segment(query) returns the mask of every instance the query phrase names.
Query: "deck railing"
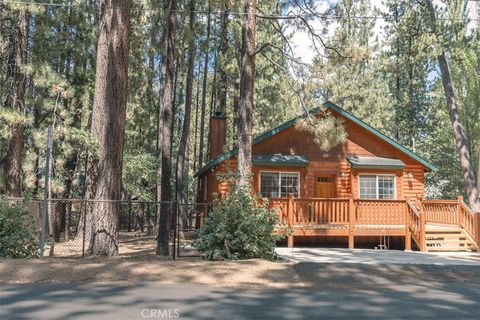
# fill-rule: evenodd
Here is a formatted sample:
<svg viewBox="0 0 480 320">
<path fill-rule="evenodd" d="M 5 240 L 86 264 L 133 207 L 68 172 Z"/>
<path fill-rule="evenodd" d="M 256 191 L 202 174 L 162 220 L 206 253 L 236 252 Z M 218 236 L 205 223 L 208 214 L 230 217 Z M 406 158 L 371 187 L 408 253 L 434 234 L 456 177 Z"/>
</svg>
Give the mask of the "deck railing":
<svg viewBox="0 0 480 320">
<path fill-rule="evenodd" d="M 288 211 L 287 213 L 288 207 L 288 198 L 270 198 L 269 201 L 269 207 L 272 208 L 277 208 L 279 211 L 279 216 L 280 220 L 286 222 L 288 218 Z"/>
<path fill-rule="evenodd" d="M 425 220 L 428 222 L 438 223 L 445 224 L 459 224 L 458 215 L 458 200 L 423 200 L 422 203 L 423 209 L 425 212 Z"/>
<path fill-rule="evenodd" d="M 407 221 L 406 226 L 407 237 L 406 250 L 411 250 L 411 246 L 410 237 L 413 238 L 420 250 L 424 251 L 426 246 L 425 241 L 425 222 L 424 224 L 425 217 L 424 213 L 418 210 L 418 208 L 411 201 L 407 201 L 406 206 L 406 210 L 407 212 L 406 217 Z"/>
<path fill-rule="evenodd" d="M 356 210 L 356 224 L 367 225 L 405 225 L 405 210 L 406 200 L 388 200 L 384 199 L 380 200 L 369 200 L 359 200 L 355 200 Z"/>
<path fill-rule="evenodd" d="M 426 224 L 431 223 L 455 225 L 462 227 L 469 236 L 480 246 L 480 213 L 474 214 L 463 201 L 461 197 L 456 200 L 421 200 L 419 205 L 405 199 L 397 200 L 379 199 L 327 198 L 290 198 L 276 198 L 270 199 L 270 206 L 279 208 L 279 217 L 287 226 L 295 228 L 318 226 L 342 228 L 348 230 L 349 244 L 353 243 L 354 231 L 363 228 L 388 228 L 393 226 L 397 227 L 405 226 L 406 250 L 411 249 L 410 235 L 422 252 L 426 250 Z M 289 244 L 294 242 L 289 236 Z"/>
<path fill-rule="evenodd" d="M 472 239 L 476 241 L 477 246 L 480 246 L 480 228 L 479 213 L 475 214 L 463 201 L 463 198 L 459 197 L 458 202 L 458 207 L 459 223 L 461 226 Z"/>
<path fill-rule="evenodd" d="M 349 200 L 340 198 L 336 199 L 312 198 L 304 198 L 300 199 L 295 199 L 294 204 L 294 213 L 293 224 L 348 224 L 348 208 Z"/>
</svg>

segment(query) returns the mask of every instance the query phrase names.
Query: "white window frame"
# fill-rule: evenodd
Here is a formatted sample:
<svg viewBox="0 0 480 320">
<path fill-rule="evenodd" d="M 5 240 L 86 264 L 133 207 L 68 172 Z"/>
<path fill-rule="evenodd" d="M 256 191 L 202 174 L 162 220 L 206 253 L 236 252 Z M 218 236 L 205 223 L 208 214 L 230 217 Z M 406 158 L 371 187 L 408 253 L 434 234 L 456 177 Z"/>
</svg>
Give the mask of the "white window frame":
<svg viewBox="0 0 480 320">
<path fill-rule="evenodd" d="M 386 174 L 366 173 L 359 173 L 358 176 L 358 195 L 359 199 L 363 199 L 367 200 L 373 198 L 361 198 L 361 188 L 360 177 L 363 176 L 374 176 L 377 178 L 375 179 L 376 183 L 375 187 L 376 197 L 373 199 L 382 200 L 396 200 L 397 198 L 397 176 L 394 174 Z M 394 194 L 392 199 L 379 199 L 379 184 L 378 177 L 381 176 L 393 177 L 393 180 Z"/>
<path fill-rule="evenodd" d="M 260 196 L 261 194 L 261 177 L 262 173 L 278 173 L 279 175 L 279 186 L 278 184 L 279 192 L 279 197 L 277 198 L 282 198 L 281 195 L 281 174 L 296 174 L 298 179 L 297 178 L 298 184 L 298 198 L 302 197 L 301 196 L 301 177 L 300 172 L 290 171 L 283 171 L 267 170 L 263 170 L 258 172 L 258 189 Z"/>
</svg>

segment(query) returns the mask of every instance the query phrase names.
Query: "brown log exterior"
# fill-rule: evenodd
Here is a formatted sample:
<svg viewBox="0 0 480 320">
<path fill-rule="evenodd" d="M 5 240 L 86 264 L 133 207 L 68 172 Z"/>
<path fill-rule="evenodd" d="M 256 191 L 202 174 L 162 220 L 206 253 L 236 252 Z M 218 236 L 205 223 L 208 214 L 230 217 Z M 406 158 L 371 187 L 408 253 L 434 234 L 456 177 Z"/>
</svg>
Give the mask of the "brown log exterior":
<svg viewBox="0 0 480 320">
<path fill-rule="evenodd" d="M 279 217 L 293 230 L 287 240 L 287 246 L 293 247 L 296 237 L 345 237 L 348 241 L 348 248 L 354 249 L 356 237 L 404 237 L 406 250 L 418 249 L 424 251 L 434 248 L 431 243 L 446 228 L 452 232 L 460 229 L 470 238 L 462 241 L 469 242 L 462 249 L 470 250 L 470 243 L 476 242 L 477 251 L 480 236 L 479 217 L 464 204 L 461 197 L 454 200 L 425 200 L 425 173 L 435 169 L 432 165 L 405 149 L 400 147 L 371 128 L 333 108 L 330 112 L 335 116 L 343 118 L 348 138 L 344 143 L 325 152 L 320 150 L 309 133 L 297 130 L 294 125 L 284 127 L 253 144 L 252 155 L 283 155 L 301 157 L 307 160 L 299 165 L 295 163 L 278 161 L 253 161 L 252 170 L 252 189 L 254 193 L 261 194 L 261 177 L 263 172 L 272 172 L 281 174 L 296 173 L 298 177 L 298 194 L 286 196 L 284 190 L 281 199 L 279 192 L 273 192 L 277 197 L 269 199 L 272 207 L 279 208 Z M 237 169 L 237 155 L 233 152 L 225 155 L 213 165 L 208 165 L 199 172 L 198 202 L 212 202 L 214 192 L 222 196 L 227 192 L 227 184 L 216 179 L 217 173 Z M 389 176 L 393 196 L 380 196 L 379 177 L 376 183 L 376 196 L 360 195 L 360 177 L 368 175 L 381 176 Z M 356 165 L 351 157 L 375 158 L 384 161 L 391 159 L 403 165 L 366 166 Z M 328 197 L 318 195 L 323 182 L 328 184 Z"/>
<path fill-rule="evenodd" d="M 429 171 L 425 166 L 406 154 L 359 125 L 348 119 L 344 119 L 345 128 L 348 134 L 348 140 L 343 144 L 335 147 L 327 152 L 322 152 L 318 146 L 313 142 L 313 137 L 308 133 L 299 131 L 293 126 L 278 133 L 263 141 L 252 146 L 252 155 L 273 154 L 304 155 L 309 161 L 308 167 L 280 166 L 262 166 L 252 165 L 253 192 L 259 193 L 259 174 L 263 171 L 295 172 L 300 174 L 300 197 L 315 197 L 315 179 L 321 175 L 330 175 L 334 178 L 334 198 L 347 198 L 351 195 L 359 199 L 359 175 L 366 174 L 383 174 L 395 176 L 396 199 L 416 199 L 423 196 L 425 192 L 425 172 Z M 223 194 L 226 190 L 226 184 L 216 180 L 217 171 L 235 170 L 237 166 L 237 158 L 234 154 L 230 159 L 223 161 L 218 167 L 213 167 L 199 176 L 198 202 L 212 201 L 214 193 Z M 402 169 L 393 170 L 385 169 L 363 169 L 353 168 L 347 160 L 348 156 L 394 158 L 402 161 L 406 166 Z"/>
</svg>

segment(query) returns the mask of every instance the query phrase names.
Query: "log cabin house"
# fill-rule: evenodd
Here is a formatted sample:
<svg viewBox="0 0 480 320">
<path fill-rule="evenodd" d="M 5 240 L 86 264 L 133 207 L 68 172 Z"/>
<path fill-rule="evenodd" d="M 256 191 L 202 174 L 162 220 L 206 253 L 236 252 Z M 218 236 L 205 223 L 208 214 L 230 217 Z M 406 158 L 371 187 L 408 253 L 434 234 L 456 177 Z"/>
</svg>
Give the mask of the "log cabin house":
<svg viewBox="0 0 480 320">
<path fill-rule="evenodd" d="M 331 102 L 325 102 L 323 111 L 317 111 L 317 117 L 327 110 L 334 116 L 342 119 L 348 136 L 346 141 L 328 151 L 322 151 L 309 133 L 296 129 L 295 124 L 298 118 L 293 119 L 255 138 L 252 144 L 252 159 L 253 191 L 270 200 L 270 205 L 278 208 L 280 216 L 293 231 L 288 238 L 287 243 L 290 248 L 297 242 L 344 243 L 350 248 L 370 241 L 384 247 L 396 242 L 406 250 L 417 249 L 421 251 L 467 251 L 479 249 L 480 235 L 478 214 L 473 213 L 460 197 L 454 200 L 425 200 L 425 175 L 438 169 L 421 157 Z M 198 182 L 197 202 L 210 203 L 215 193 L 221 194 L 226 192 L 226 184 L 216 180 L 216 172 L 236 168 L 236 149 L 223 153 L 226 141 L 226 118 L 217 114 L 210 119 L 210 161 L 197 172 Z"/>
</svg>

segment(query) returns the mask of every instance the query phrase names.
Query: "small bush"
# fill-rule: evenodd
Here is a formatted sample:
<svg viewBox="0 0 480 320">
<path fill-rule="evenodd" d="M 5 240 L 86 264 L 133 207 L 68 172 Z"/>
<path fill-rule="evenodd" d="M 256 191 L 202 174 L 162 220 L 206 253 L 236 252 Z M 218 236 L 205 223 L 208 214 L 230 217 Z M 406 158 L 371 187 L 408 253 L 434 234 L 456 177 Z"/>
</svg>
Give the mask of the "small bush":
<svg viewBox="0 0 480 320">
<path fill-rule="evenodd" d="M 0 257 L 4 257 L 21 258 L 38 256 L 37 230 L 35 224 L 34 217 L 29 213 L 25 207 L 18 205 L 10 206 L 0 199 Z"/>
<path fill-rule="evenodd" d="M 198 238 L 193 245 L 204 254 L 205 259 L 217 259 L 222 258 L 226 259 L 273 258 L 276 241 L 286 236 L 285 234 L 274 234 L 275 228 L 285 228 L 280 223 L 277 210 L 268 208 L 268 201 L 259 198 L 246 188 L 237 187 L 231 180 L 229 184 L 229 190 L 224 198 L 214 200 L 213 210 L 206 216 L 204 224 L 198 233 Z"/>
</svg>

